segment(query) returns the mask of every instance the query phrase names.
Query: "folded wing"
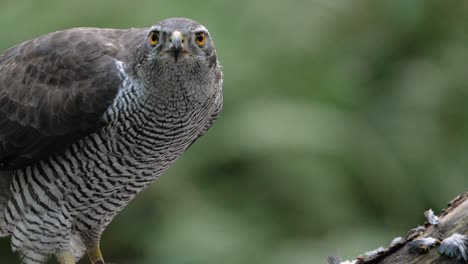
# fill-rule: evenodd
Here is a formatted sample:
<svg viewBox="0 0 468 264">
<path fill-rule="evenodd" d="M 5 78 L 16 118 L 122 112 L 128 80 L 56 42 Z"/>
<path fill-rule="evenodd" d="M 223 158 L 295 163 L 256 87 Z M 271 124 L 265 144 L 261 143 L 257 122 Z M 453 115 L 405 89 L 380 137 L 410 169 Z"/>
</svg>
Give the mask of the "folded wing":
<svg viewBox="0 0 468 264">
<path fill-rule="evenodd" d="M 79 28 L 49 34 L 21 44 L 6 51 L 0 58 L 0 170 L 7 170 L 19 168 L 45 158 L 55 152 L 61 151 L 77 140 L 99 129 L 105 124 L 102 118 L 106 110 L 113 102 L 123 81 L 123 77 L 116 64 L 115 55 L 121 51 L 115 31 L 86 28 Z"/>
</svg>

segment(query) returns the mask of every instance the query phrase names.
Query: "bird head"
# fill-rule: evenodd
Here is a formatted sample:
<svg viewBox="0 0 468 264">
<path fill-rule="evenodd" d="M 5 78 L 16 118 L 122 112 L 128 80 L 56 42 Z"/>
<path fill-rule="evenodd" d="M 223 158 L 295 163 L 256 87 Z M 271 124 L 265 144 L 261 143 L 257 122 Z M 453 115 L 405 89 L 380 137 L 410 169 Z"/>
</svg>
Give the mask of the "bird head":
<svg viewBox="0 0 468 264">
<path fill-rule="evenodd" d="M 146 37 L 146 49 L 147 62 L 154 63 L 184 66 L 196 62 L 202 63 L 204 62 L 216 64 L 216 52 L 210 35 L 207 29 L 202 25 L 195 21 L 184 18 L 171 18 L 162 21 L 151 27 Z"/>
<path fill-rule="evenodd" d="M 199 95 L 199 100 L 204 100 L 203 98 L 221 89 L 222 79 L 221 71 L 217 59 L 215 48 L 209 32 L 204 26 L 195 21 L 184 18 L 171 18 L 160 21 L 149 29 L 145 37 L 145 41 L 140 54 L 140 66 L 137 73 L 146 84 L 147 88 L 169 91 L 173 91 L 174 87 L 179 87 L 182 89 Z"/>
</svg>

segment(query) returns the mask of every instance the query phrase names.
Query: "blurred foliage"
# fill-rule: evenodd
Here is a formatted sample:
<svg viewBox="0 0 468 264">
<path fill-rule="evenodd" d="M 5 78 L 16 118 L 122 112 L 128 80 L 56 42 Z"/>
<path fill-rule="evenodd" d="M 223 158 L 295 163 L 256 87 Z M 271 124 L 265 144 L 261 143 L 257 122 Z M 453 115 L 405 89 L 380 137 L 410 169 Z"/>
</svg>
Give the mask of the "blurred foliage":
<svg viewBox="0 0 468 264">
<path fill-rule="evenodd" d="M 184 16 L 198 20 L 208 27 L 213 36 L 224 71 L 225 109 L 220 119 L 205 137 L 201 139 L 155 184 L 141 194 L 111 224 L 102 238 L 103 253 L 109 262 L 139 264 L 161 263 L 176 264 L 246 263 L 291 264 L 324 263 L 327 255 L 335 254 L 350 258 L 380 245 L 388 245 L 392 237 L 402 235 L 409 229 L 423 222 L 423 210 L 433 208 L 437 213 L 454 195 L 468 190 L 468 88 L 468 1 L 396 0 L 373 1 L 369 0 L 304 0 L 282 1 L 256 0 L 222 1 L 209 0 L 187 1 L 126 1 L 106 0 L 60 1 L 56 0 L 24 1 L 3 0 L 0 4 L 1 49 L 55 30 L 83 26 L 128 28 L 149 26 L 165 17 Z M 5 238 L 0 243 L 1 263 L 17 263 Z"/>
</svg>

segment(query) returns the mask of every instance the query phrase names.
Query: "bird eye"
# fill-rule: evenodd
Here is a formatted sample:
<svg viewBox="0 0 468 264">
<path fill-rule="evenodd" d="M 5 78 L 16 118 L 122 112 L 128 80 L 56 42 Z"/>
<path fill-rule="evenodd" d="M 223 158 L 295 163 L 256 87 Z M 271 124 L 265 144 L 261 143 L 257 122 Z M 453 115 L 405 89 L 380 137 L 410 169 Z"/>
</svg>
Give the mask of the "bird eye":
<svg viewBox="0 0 468 264">
<path fill-rule="evenodd" d="M 198 32 L 200 33 L 196 33 L 196 41 L 199 46 L 203 46 L 205 44 L 206 40 L 206 34 L 203 32 Z"/>
<path fill-rule="evenodd" d="M 159 33 L 158 31 L 154 31 L 150 33 L 149 37 L 149 41 L 152 47 L 153 46 L 154 46 L 158 44 L 159 40 Z"/>
</svg>

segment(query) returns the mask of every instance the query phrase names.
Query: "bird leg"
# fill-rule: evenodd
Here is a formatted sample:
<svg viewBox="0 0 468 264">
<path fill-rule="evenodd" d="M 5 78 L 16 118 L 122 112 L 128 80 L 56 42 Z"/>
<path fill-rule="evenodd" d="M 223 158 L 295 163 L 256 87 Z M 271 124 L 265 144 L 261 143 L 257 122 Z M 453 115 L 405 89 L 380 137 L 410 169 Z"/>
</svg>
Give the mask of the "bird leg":
<svg viewBox="0 0 468 264">
<path fill-rule="evenodd" d="M 104 262 L 99 246 L 99 244 L 96 245 L 87 249 L 87 254 L 91 262 L 91 264 L 104 264 Z"/>
<path fill-rule="evenodd" d="M 73 254 L 70 252 L 64 252 L 56 255 L 59 264 L 75 264 L 75 262 Z"/>
</svg>

